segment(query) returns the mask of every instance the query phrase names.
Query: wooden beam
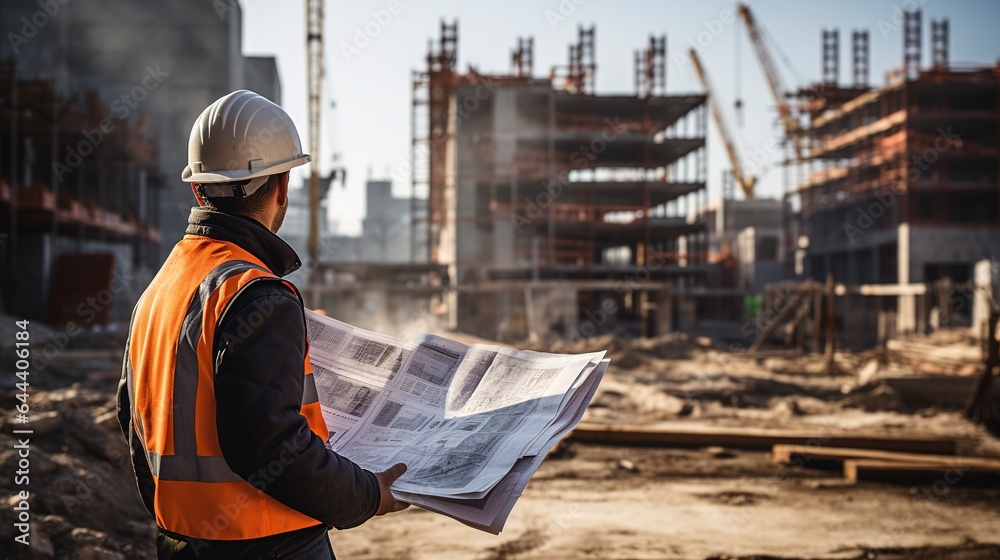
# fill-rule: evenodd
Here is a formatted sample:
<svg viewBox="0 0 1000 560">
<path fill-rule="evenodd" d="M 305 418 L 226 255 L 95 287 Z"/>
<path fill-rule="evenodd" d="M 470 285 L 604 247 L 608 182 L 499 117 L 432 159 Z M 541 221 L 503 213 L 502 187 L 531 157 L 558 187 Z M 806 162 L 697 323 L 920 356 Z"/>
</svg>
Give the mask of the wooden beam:
<svg viewBox="0 0 1000 560">
<path fill-rule="evenodd" d="M 795 293 L 792 298 L 778 313 L 771 322 L 767 324 L 763 330 L 758 335 L 749 349 L 750 353 L 758 351 L 782 321 L 784 321 L 791 311 L 801 305 L 803 298 L 801 294 Z"/>
<path fill-rule="evenodd" d="M 825 334 L 826 336 L 825 355 L 827 363 L 826 368 L 827 374 L 832 373 L 834 364 L 834 358 L 836 338 L 836 302 L 835 285 L 832 273 L 828 274 L 826 284 L 826 296 L 825 309 L 826 317 Z"/>
<path fill-rule="evenodd" d="M 856 483 L 862 480 L 878 481 L 905 484 L 929 484 L 936 485 L 940 482 L 950 487 L 955 485 L 1000 486 L 1000 469 L 984 467 L 956 467 L 930 464 L 904 463 L 866 459 L 852 459 L 844 461 L 843 477 L 850 483 Z"/>
<path fill-rule="evenodd" d="M 799 306 L 793 319 L 786 324 L 784 331 L 784 340 L 786 347 L 796 343 L 795 336 L 797 329 L 801 334 L 800 325 L 808 316 L 811 309 L 810 298 L 806 295 Z"/>
<path fill-rule="evenodd" d="M 921 295 L 927 293 L 927 288 L 926 284 L 869 284 L 859 286 L 857 291 L 860 295 L 869 296 L 890 296 Z"/>
<path fill-rule="evenodd" d="M 819 446 L 808 446 L 779 444 L 772 447 L 772 463 L 777 464 L 797 464 L 813 466 L 821 466 L 827 464 L 835 465 L 839 471 L 846 460 L 868 460 L 891 461 L 899 463 L 928 464 L 944 466 L 1000 468 L 1000 458 L 978 457 L 899 452 L 870 449 Z"/>
<path fill-rule="evenodd" d="M 810 430 L 784 430 L 728 427 L 676 425 L 657 425 L 647 426 L 580 423 L 569 437 L 575 441 L 600 444 L 627 446 L 700 447 L 717 446 L 756 449 L 771 449 L 773 445 L 782 444 L 798 445 L 817 444 L 825 446 L 876 449 L 920 453 L 955 454 L 957 445 L 956 439 L 933 436 L 898 436 L 852 433 L 832 433 L 828 430 L 818 428 Z"/>
<path fill-rule="evenodd" d="M 823 294 L 821 290 L 815 289 L 812 293 L 813 322 L 812 323 L 812 353 L 820 353 L 823 331 Z"/>
</svg>

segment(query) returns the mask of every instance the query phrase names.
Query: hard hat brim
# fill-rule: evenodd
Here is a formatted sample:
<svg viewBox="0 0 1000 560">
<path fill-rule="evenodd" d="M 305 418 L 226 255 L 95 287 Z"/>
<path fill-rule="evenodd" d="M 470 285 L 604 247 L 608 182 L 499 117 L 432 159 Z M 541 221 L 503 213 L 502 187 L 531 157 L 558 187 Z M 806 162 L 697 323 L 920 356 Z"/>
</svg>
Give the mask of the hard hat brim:
<svg viewBox="0 0 1000 560">
<path fill-rule="evenodd" d="M 185 182 L 211 183 L 239 181 L 277 174 L 311 162 L 311 155 L 302 153 L 299 157 L 256 171 L 242 170 L 238 169 L 221 172 L 210 172 L 194 173 L 190 164 L 185 167 L 180 178 Z"/>
</svg>

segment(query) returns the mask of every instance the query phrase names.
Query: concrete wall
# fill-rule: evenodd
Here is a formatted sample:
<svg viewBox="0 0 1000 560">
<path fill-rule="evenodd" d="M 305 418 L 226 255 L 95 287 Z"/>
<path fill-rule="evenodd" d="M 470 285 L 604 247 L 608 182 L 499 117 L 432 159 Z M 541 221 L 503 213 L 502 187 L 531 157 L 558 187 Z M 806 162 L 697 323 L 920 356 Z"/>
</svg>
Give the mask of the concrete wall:
<svg viewBox="0 0 1000 560">
<path fill-rule="evenodd" d="M 947 227 L 911 226 L 905 224 L 900 226 L 900 231 L 908 230 L 908 245 L 905 249 L 900 241 L 900 266 L 901 284 L 904 271 L 910 283 L 926 282 L 925 269 L 927 265 L 956 264 L 968 265 L 970 273 L 975 262 L 1000 258 L 1000 228 L 983 226 L 975 227 Z"/>
<path fill-rule="evenodd" d="M 453 139 L 454 189 L 446 189 L 446 196 L 454 197 L 448 207 L 457 219 L 442 234 L 442 247 L 451 242 L 453 261 L 452 277 L 460 284 L 474 283 L 483 276 L 484 267 L 528 266 L 531 262 L 530 252 L 518 253 L 517 247 L 530 247 L 534 229 L 528 226 L 518 229 L 507 214 L 496 214 L 489 208 L 491 176 L 497 185 L 515 185 L 519 179 L 516 172 L 518 141 L 544 138 L 548 130 L 549 118 L 526 118 L 525 111 L 529 105 L 536 110 L 540 102 L 549 107 L 553 89 L 546 83 L 532 85 L 492 85 L 488 96 L 483 96 L 484 86 L 465 84 L 457 86 L 453 106 L 457 120 Z M 500 335 L 509 336 L 524 330 L 525 317 L 509 317 L 508 309 L 513 309 L 512 295 L 492 293 L 464 293 L 455 298 L 454 317 L 457 328 L 488 337 Z M 524 203 L 523 198 L 514 198 L 515 187 L 509 204 Z"/>
<path fill-rule="evenodd" d="M 281 84 L 275 57 L 244 57 L 244 87 L 265 97 L 277 104 L 281 104 Z"/>
<path fill-rule="evenodd" d="M 51 274 L 57 257 L 64 253 L 109 253 L 114 255 L 114 276 L 121 280 L 121 288 L 112 291 L 113 298 L 108 317 L 111 322 L 120 324 L 127 323 L 134 303 L 151 278 L 148 272 L 134 270 L 132 247 L 127 244 L 87 240 L 79 241 L 63 237 L 56 237 L 49 233 L 37 234 L 19 233 L 17 246 L 13 248 L 16 254 L 19 281 L 16 302 L 9 302 L 9 307 L 19 315 L 34 319 L 47 320 L 51 288 Z M 85 323 L 85 316 L 81 315 L 81 324 Z"/>
<path fill-rule="evenodd" d="M 762 288 L 765 284 L 777 282 L 783 280 L 785 276 L 785 269 L 780 257 L 780 250 L 783 239 L 783 230 L 775 227 L 746 227 L 736 235 L 735 255 L 738 269 L 738 286 L 753 289 Z"/>
<path fill-rule="evenodd" d="M 929 265 L 949 265 L 966 271 L 971 279 L 975 263 L 982 260 L 996 261 L 1000 252 L 1000 228 L 975 227 L 969 228 L 930 226 L 918 226 L 912 227 L 908 224 L 901 224 L 898 229 L 898 258 L 899 284 L 921 283 L 929 281 L 925 274 Z M 911 332 L 917 327 L 917 306 L 915 297 L 902 295 L 899 299 L 898 332 Z M 954 278 L 953 280 L 963 281 L 967 278 Z"/>
<path fill-rule="evenodd" d="M 748 227 L 769 228 L 782 228 L 782 201 L 774 199 L 731 200 L 719 200 L 714 203 L 718 211 L 713 212 L 716 222 L 714 232 L 738 232 Z"/>
<path fill-rule="evenodd" d="M 783 237 L 783 202 L 775 199 L 754 199 L 746 200 L 718 199 L 713 201 L 701 212 L 700 217 L 707 225 L 708 249 L 712 258 L 719 258 L 728 251 L 734 258 L 737 268 L 736 281 L 738 285 L 752 288 L 784 279 L 786 275 L 783 254 L 777 253 L 757 263 L 761 237 L 777 237 L 780 247 Z M 722 286 L 722 277 L 718 274 L 708 280 L 710 286 Z"/>
<path fill-rule="evenodd" d="M 371 262 L 409 262 L 411 247 L 411 225 L 410 218 L 412 199 L 406 198 L 394 197 L 392 193 L 392 182 L 385 180 L 369 180 L 366 185 L 366 216 L 364 220 L 361 242 L 363 260 Z M 424 204 L 423 199 L 418 202 Z M 418 248 L 418 252 L 423 250 Z"/>
</svg>

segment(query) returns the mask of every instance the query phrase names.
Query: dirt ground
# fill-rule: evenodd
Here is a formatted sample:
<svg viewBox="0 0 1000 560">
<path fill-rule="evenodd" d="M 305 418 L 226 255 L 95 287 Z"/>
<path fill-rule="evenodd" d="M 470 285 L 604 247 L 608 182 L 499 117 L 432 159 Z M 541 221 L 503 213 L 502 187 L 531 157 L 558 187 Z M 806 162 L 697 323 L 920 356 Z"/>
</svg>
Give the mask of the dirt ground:
<svg viewBox="0 0 1000 560">
<path fill-rule="evenodd" d="M 739 558 L 1000 559 L 1000 488 L 969 488 L 937 482 L 916 486 L 867 483 L 848 486 L 836 472 L 772 465 L 767 451 L 714 448 L 676 449 L 601 446 L 569 443 L 544 462 L 514 509 L 503 533 L 494 537 L 417 508 L 371 521 L 358 529 L 330 533 L 339 558 L 372 559 L 395 558 L 421 559 L 662 558 L 705 559 Z M 976 371 L 977 346 L 974 340 L 957 330 L 897 343 L 886 352 L 838 355 L 833 372 L 820 357 L 733 353 L 725 346 L 679 336 L 628 342 L 607 338 L 544 347 L 557 353 L 609 347 L 612 365 L 585 419 L 589 422 L 791 428 L 815 427 L 824 431 L 958 436 L 962 452 L 1000 457 L 1000 441 L 963 418 L 957 404 Z M 78 335 L 46 361 L 33 381 L 32 509 L 34 558 L 151 558 L 154 527 L 138 500 L 112 408 L 120 361 L 121 332 Z M 0 432 L 0 471 L 15 471 L 11 382 L 0 380 L 3 428 Z M 12 503 L 0 511 L 0 543 L 12 542 Z M 40 347 L 59 338 L 57 331 L 32 330 Z M 0 486 L 6 496 L 13 495 L 12 477 L 3 476 Z M 4 557 L 26 557 L 22 551 L 0 550 Z M 11 349 L 0 345 L 5 360 Z"/>
<path fill-rule="evenodd" d="M 570 444 L 542 464 L 512 513 L 504 532 L 497 537 L 471 530 L 447 518 L 414 509 L 330 536 L 339 555 L 348 558 L 465 559 L 619 558 L 680 559 L 767 558 L 899 558 L 1000 559 L 1000 489 L 953 486 L 933 482 L 919 487 L 864 483 L 851 487 L 835 472 L 772 465 L 769 452 L 715 448 L 697 449 L 660 449 Z M 962 452 L 1000 456 L 1000 441 L 964 419 L 946 394 L 937 404 L 939 395 L 899 394 L 888 381 L 913 375 L 947 376 L 960 384 L 971 378 L 978 350 L 973 339 L 960 332 L 945 332 L 897 346 L 898 352 L 838 355 L 834 373 L 830 376 L 821 357 L 748 356 L 697 344 L 682 336 L 626 343 L 606 338 L 544 348 L 562 353 L 609 347 L 612 365 L 585 419 L 593 422 L 786 428 L 820 427 L 820 432 L 862 431 L 866 433 L 945 435 L 961 438 Z"/>
<path fill-rule="evenodd" d="M 338 556 L 346 558 L 466 559 L 629 558 L 916 558 L 915 550 L 942 547 L 926 558 L 999 558 L 1000 544 L 989 546 L 981 543 L 999 542 L 995 532 L 1000 516 L 996 506 L 1000 491 L 953 488 L 943 495 L 922 496 L 920 488 L 867 485 L 847 488 L 834 477 L 803 471 L 780 476 L 765 452 L 728 452 L 715 454 L 702 450 L 672 450 L 573 446 L 571 456 L 545 462 L 517 505 L 503 534 L 497 537 L 467 529 L 452 520 L 412 508 L 395 516 L 377 519 L 357 529 L 331 535 Z M 623 460 L 632 461 L 635 472 L 620 467 Z M 909 549 L 904 555 L 892 556 L 892 549 Z M 943 556 L 942 548 L 965 555 Z"/>
</svg>

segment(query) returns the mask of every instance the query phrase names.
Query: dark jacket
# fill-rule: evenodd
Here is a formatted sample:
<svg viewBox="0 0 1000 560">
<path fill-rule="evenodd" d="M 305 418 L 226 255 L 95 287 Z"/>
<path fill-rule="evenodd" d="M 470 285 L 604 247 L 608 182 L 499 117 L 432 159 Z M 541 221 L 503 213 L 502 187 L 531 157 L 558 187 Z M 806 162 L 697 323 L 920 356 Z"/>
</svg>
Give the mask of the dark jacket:
<svg viewBox="0 0 1000 560">
<path fill-rule="evenodd" d="M 340 529 L 358 526 L 376 514 L 381 494 L 375 475 L 324 447 L 324 441 L 311 432 L 304 417 L 296 411 L 302 401 L 306 334 L 303 306 L 298 296 L 280 280 L 264 280 L 251 283 L 234 298 L 218 324 L 215 336 L 215 387 L 218 435 L 222 453 L 231 470 L 245 479 L 252 478 L 255 485 L 277 501 L 326 524 L 269 537 L 243 541 L 201 541 L 160 531 L 158 546 L 161 558 L 276 558 L 305 548 L 324 536 L 331 526 Z M 260 259 L 276 276 L 285 276 L 301 266 L 297 255 L 288 245 L 254 219 L 194 207 L 185 233 L 233 242 Z M 153 483 L 143 448 L 132 429 L 128 391 L 123 377 L 118 389 L 118 418 L 130 447 L 140 495 L 148 511 L 153 512 Z M 247 325 L 259 325 L 261 309 L 270 312 L 261 327 L 247 329 Z M 305 449 L 290 459 L 285 449 Z"/>
</svg>

